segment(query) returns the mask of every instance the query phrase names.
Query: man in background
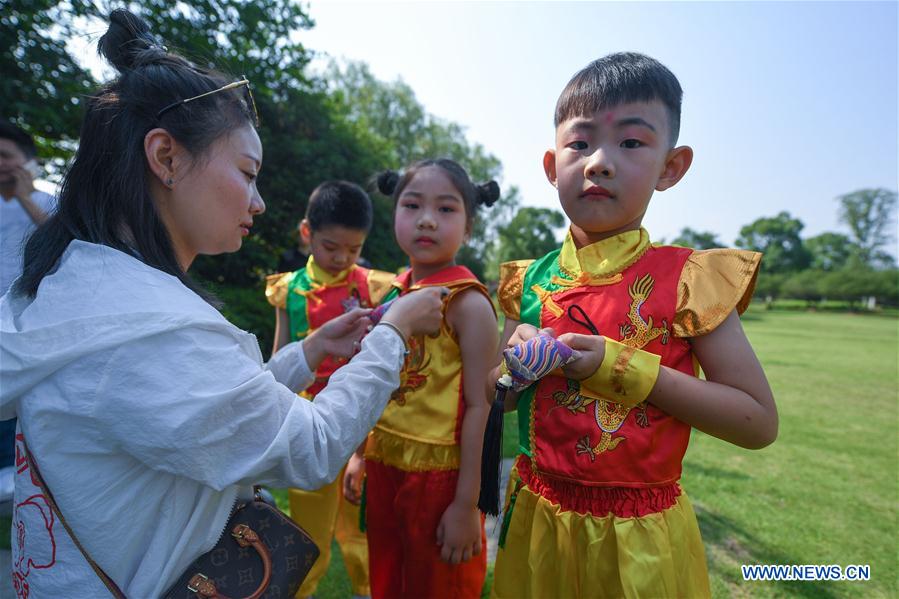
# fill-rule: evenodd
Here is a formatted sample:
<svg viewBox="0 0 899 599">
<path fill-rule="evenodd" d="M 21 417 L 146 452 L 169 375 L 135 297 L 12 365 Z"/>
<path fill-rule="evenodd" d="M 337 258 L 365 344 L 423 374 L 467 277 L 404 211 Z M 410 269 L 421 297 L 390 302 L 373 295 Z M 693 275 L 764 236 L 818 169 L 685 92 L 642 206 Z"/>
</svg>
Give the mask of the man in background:
<svg viewBox="0 0 899 599">
<path fill-rule="evenodd" d="M 36 158 L 36 149 L 32 138 L 20 128 L 6 121 L 0 121 L 0 195 L 3 199 L 0 203 L 0 295 L 4 294 L 22 271 L 22 248 L 29 234 L 46 219 L 53 202 L 51 195 L 35 189 L 34 180 L 39 170 Z"/>
</svg>

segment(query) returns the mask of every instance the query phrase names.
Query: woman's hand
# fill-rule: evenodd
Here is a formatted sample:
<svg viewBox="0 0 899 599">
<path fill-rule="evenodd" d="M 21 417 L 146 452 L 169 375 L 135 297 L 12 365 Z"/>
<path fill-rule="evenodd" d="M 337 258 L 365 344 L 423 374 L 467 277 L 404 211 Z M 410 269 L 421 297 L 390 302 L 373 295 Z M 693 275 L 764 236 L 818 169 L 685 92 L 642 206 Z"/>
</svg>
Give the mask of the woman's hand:
<svg viewBox="0 0 899 599">
<path fill-rule="evenodd" d="M 364 458 L 356 452 L 352 454 L 346 467 L 343 479 L 343 493 L 346 500 L 352 504 L 357 505 L 361 504 L 362 485 L 365 472 L 365 465 Z"/>
<path fill-rule="evenodd" d="M 605 337 L 598 335 L 586 335 L 574 333 L 566 333 L 559 336 L 558 340 L 570 347 L 576 351 L 576 358 L 561 369 L 567 378 L 575 380 L 582 380 L 591 376 L 598 370 L 604 358 L 605 352 Z"/>
<path fill-rule="evenodd" d="M 467 561 L 472 557 L 481 554 L 482 544 L 480 522 L 480 513 L 475 505 L 464 505 L 454 500 L 447 508 L 442 516 L 437 529 L 437 542 L 441 547 L 441 560 L 451 564 L 456 564 Z"/>
<path fill-rule="evenodd" d="M 387 322 L 398 328 L 402 332 L 407 342 L 412 336 L 432 334 L 438 332 L 443 318 L 443 299 L 450 293 L 446 287 L 428 287 L 410 293 L 399 298 L 393 303 L 382 318 L 382 322 Z"/>
<path fill-rule="evenodd" d="M 310 370 L 314 371 L 328 355 L 336 357 L 349 358 L 359 349 L 360 340 L 367 331 L 371 323 L 368 317 L 372 309 L 357 308 L 349 312 L 333 319 L 322 326 L 309 335 L 303 342 L 303 351 Z"/>
</svg>

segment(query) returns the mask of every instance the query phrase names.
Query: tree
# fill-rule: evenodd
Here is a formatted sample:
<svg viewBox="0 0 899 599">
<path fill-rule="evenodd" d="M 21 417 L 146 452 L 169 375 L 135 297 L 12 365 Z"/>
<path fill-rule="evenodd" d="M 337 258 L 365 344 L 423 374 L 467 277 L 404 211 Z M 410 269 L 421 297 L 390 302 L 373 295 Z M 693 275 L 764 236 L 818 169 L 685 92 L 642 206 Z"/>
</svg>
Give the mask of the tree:
<svg viewBox="0 0 899 599">
<path fill-rule="evenodd" d="M 847 225 L 857 246 L 861 263 L 872 267 L 882 265 L 885 261 L 889 264 L 893 263 L 892 257 L 879 250 L 892 240 L 896 224 L 894 216 L 897 203 L 897 192 L 882 188 L 864 189 L 840 196 L 836 199 L 840 202 L 839 215 L 840 221 Z"/>
<path fill-rule="evenodd" d="M 303 5 L 292 0 L 195 0 L 189 3 L 154 0 L 139 2 L 36 0 L 2 14 L 4 47 L 13 50 L 14 63 L 2 62 L 4 100 L 12 98 L 17 121 L 27 124 L 33 132 L 63 130 L 46 144 L 41 155 L 69 156 L 74 147 L 81 107 L 70 108 L 71 100 L 93 90 L 95 84 L 67 52 L 63 39 L 85 28 L 103 32 L 110 9 L 123 5 L 145 19 L 161 42 L 201 66 L 213 66 L 228 73 L 249 78 L 261 119 L 259 134 L 264 146 L 264 167 L 258 183 L 267 208 L 239 253 L 197 259 L 191 269 L 198 277 L 224 285 L 257 285 L 263 275 L 274 270 L 279 253 L 296 241 L 291 237 L 312 189 L 323 180 L 341 178 L 366 186 L 378 170 L 399 167 L 423 156 L 452 156 L 467 168 L 476 182 L 502 176 L 501 162 L 478 144 L 469 144 L 460 125 L 430 116 L 404 82 L 384 83 L 376 80 L 362 62 L 346 70 L 345 81 L 328 82 L 307 72 L 311 55 L 295 35 L 314 25 Z M 458 259 L 480 275 L 495 238 L 495 225 L 505 221 L 518 201 L 517 189 L 511 187 L 488 213 L 490 220 L 481 218 Z M 377 265 L 391 270 L 407 262 L 392 236 L 392 203 L 375 194 L 376 221 L 364 254 Z M 46 87 L 47 103 L 35 102 L 29 91 L 36 80 Z M 87 26 L 80 20 L 76 29 L 75 19 L 91 19 Z"/>
<path fill-rule="evenodd" d="M 754 222 L 741 228 L 740 235 L 736 241 L 738 247 L 758 251 L 764 253 L 763 268 L 767 271 L 772 273 L 789 272 L 795 272 L 806 268 L 810 262 L 810 255 L 803 245 L 800 234 L 804 226 L 800 220 L 792 218 L 787 212 L 781 212 L 775 217 L 758 219 Z"/>
<path fill-rule="evenodd" d="M 811 268 L 824 271 L 834 271 L 845 267 L 853 255 L 858 253 L 858 247 L 846 236 L 840 233 L 827 232 L 805 240 L 804 244 L 811 257 Z"/>
<path fill-rule="evenodd" d="M 700 250 L 726 247 L 719 241 L 714 233 L 696 231 L 688 227 L 682 229 L 679 235 L 673 240 L 673 244 Z"/>
<path fill-rule="evenodd" d="M 365 63 L 351 61 L 340 63 L 331 61 L 325 76 L 335 109 L 380 160 L 380 165 L 369 173 L 387 169 L 400 169 L 418 160 L 439 157 L 449 157 L 460 163 L 476 183 L 502 179 L 502 163 L 481 145 L 467 141 L 463 126 L 431 115 L 417 99 L 412 89 L 404 81 L 385 82 L 377 79 Z M 506 189 L 497 203 L 489 209 L 481 210 L 467 243 L 457 255 L 457 261 L 469 267 L 482 279 L 488 271 L 487 264 L 495 261 L 495 246 L 498 228 L 508 221 L 519 203 L 518 189 L 513 186 Z M 396 246 L 392 232 L 393 206 L 377 199 L 378 207 L 375 225 L 366 247 L 379 248 L 378 260 L 368 256 L 384 268 L 395 268 L 407 263 L 406 258 Z"/>
<path fill-rule="evenodd" d="M 809 304 L 818 301 L 822 299 L 822 291 L 820 283 L 823 272 L 811 270 L 805 270 L 785 277 L 780 286 L 780 296 L 787 298 L 804 300 Z"/>
<path fill-rule="evenodd" d="M 4 116 L 11 119 L 34 137 L 40 157 L 51 160 L 50 170 L 59 170 L 74 148 L 80 126 L 83 98 L 94 90 L 95 84 L 93 77 L 75 61 L 66 49 L 65 40 L 77 34 L 73 24 L 74 18 L 88 15 L 90 7 L 78 1 L 61 7 L 58 0 L 32 0 L 28 2 L 3 3 L 0 12 L 0 51 L 4 57 L 0 64 L 0 95 L 3 99 Z"/>
<path fill-rule="evenodd" d="M 554 230 L 565 225 L 565 217 L 559 212 L 548 208 L 522 207 L 507 225 L 498 228 L 498 261 L 502 262 L 519 259 L 538 258 L 559 247 Z"/>
</svg>

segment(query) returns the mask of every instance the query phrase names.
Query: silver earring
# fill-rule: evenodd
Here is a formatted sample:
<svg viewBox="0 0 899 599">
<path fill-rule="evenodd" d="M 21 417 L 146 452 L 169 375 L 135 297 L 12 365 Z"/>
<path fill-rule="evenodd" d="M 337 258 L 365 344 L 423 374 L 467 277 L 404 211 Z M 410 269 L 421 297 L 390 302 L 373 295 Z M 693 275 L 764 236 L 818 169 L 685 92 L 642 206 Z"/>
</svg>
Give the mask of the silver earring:
<svg viewBox="0 0 899 599">
<path fill-rule="evenodd" d="M 172 178 L 168 178 L 166 181 L 166 185 L 172 187 L 174 182 Z"/>
</svg>

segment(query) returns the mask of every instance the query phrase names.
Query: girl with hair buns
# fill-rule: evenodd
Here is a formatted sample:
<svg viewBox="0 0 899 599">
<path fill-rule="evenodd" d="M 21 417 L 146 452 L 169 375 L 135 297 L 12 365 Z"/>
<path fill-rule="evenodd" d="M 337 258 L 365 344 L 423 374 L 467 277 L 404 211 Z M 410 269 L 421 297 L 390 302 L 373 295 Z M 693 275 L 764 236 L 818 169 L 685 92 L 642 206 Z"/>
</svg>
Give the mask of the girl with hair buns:
<svg viewBox="0 0 899 599">
<path fill-rule="evenodd" d="M 401 175 L 389 171 L 378 177 L 378 190 L 395 198 L 395 238 L 410 260 L 410 269 L 398 276 L 384 301 L 416 290 L 442 286 L 449 288 L 439 335 L 409 337 L 409 350 L 401 376 L 401 382 L 367 442 L 364 452 L 366 474 L 365 497 L 372 597 L 479 597 L 486 574 L 486 541 L 483 518 L 477 508 L 482 441 L 489 408 L 483 383 L 498 340 L 497 321 L 487 290 L 467 268 L 455 263 L 456 254 L 470 233 L 478 204 L 491 206 L 500 194 L 495 181 L 476 187 L 462 167 L 450 159 L 418 161 Z M 359 453 L 349 461 L 343 490 L 350 501 L 357 499 L 363 464 Z"/>
<path fill-rule="evenodd" d="M 440 323 L 440 288 L 402 298 L 367 336 L 353 360 L 335 373 L 313 403 L 296 400 L 295 392 L 312 382 L 312 373 L 326 355 L 351 356 L 370 322 L 366 310 L 354 310 L 324 326 L 303 341 L 284 346 L 268 364 L 263 364 L 256 338 L 226 321 L 186 273 L 196 255 L 236 251 L 265 206 L 255 184 L 263 158 L 247 84 L 195 66 L 156 43 L 144 22 L 126 11 L 116 10 L 99 48 L 120 75 L 88 99 L 78 150 L 62 185 L 57 211 L 31 237 L 25 251 L 23 275 L 0 302 L 0 329 L 2 333 L 0 419 L 18 417 L 12 565 L 15 588 L 19 597 L 101 597 L 108 592 L 95 566 L 129 597 L 159 597 L 195 559 L 215 546 L 237 501 L 251 497 L 253 483 L 314 488 L 330 482 L 375 423 L 399 381 L 405 338 L 436 331 Z M 33 465 L 38 466 L 64 523 L 41 488 Z"/>
</svg>

